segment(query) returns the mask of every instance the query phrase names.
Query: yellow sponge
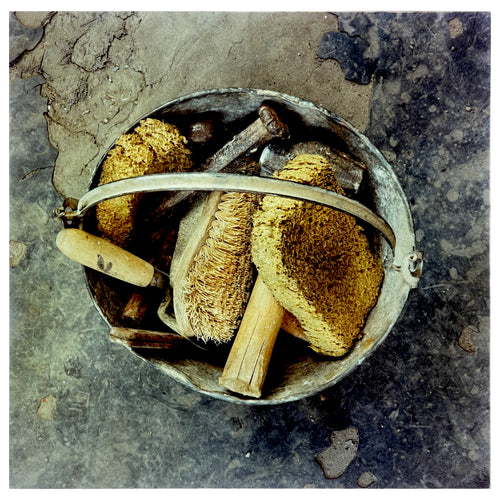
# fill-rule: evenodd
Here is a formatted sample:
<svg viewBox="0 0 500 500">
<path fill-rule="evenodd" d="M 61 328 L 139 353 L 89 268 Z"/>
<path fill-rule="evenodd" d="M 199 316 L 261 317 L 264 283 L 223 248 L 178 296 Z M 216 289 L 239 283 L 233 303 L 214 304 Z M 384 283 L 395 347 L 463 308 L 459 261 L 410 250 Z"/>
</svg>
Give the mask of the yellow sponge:
<svg viewBox="0 0 500 500">
<path fill-rule="evenodd" d="M 156 173 L 178 171 L 187 171 L 191 169 L 190 151 L 185 146 L 187 139 L 183 137 L 175 126 L 156 119 L 149 118 L 141 121 L 139 126 L 130 134 L 124 134 L 116 142 L 103 164 L 99 185 L 126 178 Z M 134 218 L 140 195 L 126 195 L 101 202 L 96 209 L 96 216 L 99 230 L 101 234 L 120 246 L 126 247 L 134 225 Z"/>
<path fill-rule="evenodd" d="M 279 303 L 298 319 L 312 348 L 321 354 L 339 356 L 346 354 L 360 335 L 367 315 L 376 302 L 383 277 L 383 269 L 379 260 L 371 253 L 367 239 L 353 217 L 342 212 L 308 202 L 267 195 L 254 215 L 251 239 L 252 258 L 262 278 Z M 335 177 L 333 168 L 321 155 L 298 155 L 288 162 L 276 176 L 281 178 L 328 189 L 344 194 Z"/>
</svg>

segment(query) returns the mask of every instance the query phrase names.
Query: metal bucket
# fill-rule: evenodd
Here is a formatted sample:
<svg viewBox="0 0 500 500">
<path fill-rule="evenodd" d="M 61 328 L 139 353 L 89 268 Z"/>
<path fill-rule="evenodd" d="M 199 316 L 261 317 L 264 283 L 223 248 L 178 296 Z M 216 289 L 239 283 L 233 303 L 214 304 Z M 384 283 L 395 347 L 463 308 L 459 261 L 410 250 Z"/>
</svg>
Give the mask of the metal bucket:
<svg viewBox="0 0 500 500">
<path fill-rule="evenodd" d="M 230 392 L 219 385 L 227 351 L 223 347 L 218 354 L 201 350 L 190 356 L 162 353 L 157 350 L 129 349 L 136 355 L 155 366 L 167 375 L 196 391 L 231 402 L 261 405 L 283 403 L 310 396 L 334 385 L 366 359 L 385 339 L 401 314 L 410 290 L 418 285 L 421 270 L 422 254 L 415 249 L 415 238 L 411 215 L 405 195 L 390 165 L 368 139 L 349 123 L 327 110 L 305 100 L 271 91 L 232 88 L 205 91 L 178 98 L 163 105 L 147 115 L 182 127 L 187 121 L 194 121 L 209 113 L 217 117 L 226 135 L 230 137 L 244 128 L 254 118 L 256 109 L 265 102 L 279 111 L 302 141 L 315 140 L 334 146 L 367 166 L 363 183 L 361 202 L 383 218 L 391 227 L 396 237 L 394 249 L 375 231 L 367 231 L 374 247 L 384 265 L 385 275 L 377 303 L 371 311 L 365 324 L 362 337 L 347 355 L 338 359 L 320 356 L 307 347 L 304 342 L 282 332 L 275 347 L 262 397 L 258 399 L 244 397 Z M 90 269 L 85 269 L 88 290 L 98 310 L 110 326 L 122 326 L 120 314 L 132 290 L 129 286 Z M 89 189 L 95 188 L 99 179 L 104 155 L 94 173 Z M 94 228 L 96 216 L 89 212 L 83 221 L 84 227 Z M 123 132 L 129 132 L 139 124 L 139 120 Z"/>
</svg>

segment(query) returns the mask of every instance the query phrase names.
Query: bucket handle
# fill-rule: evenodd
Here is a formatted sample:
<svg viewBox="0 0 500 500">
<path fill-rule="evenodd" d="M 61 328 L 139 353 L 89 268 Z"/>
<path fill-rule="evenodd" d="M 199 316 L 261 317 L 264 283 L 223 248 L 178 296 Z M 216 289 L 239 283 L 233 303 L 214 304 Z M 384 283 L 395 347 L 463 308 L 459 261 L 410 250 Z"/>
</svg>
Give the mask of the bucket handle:
<svg viewBox="0 0 500 500">
<path fill-rule="evenodd" d="M 101 185 L 85 193 L 78 202 L 75 210 L 55 209 L 55 215 L 65 221 L 81 218 L 90 208 L 105 200 L 129 194 L 169 191 L 218 191 L 255 193 L 281 196 L 316 203 L 348 213 L 370 224 L 382 234 L 389 244 L 394 253 L 396 245 L 396 236 L 390 225 L 381 217 L 357 201 L 332 191 L 322 188 L 282 179 L 224 173 L 191 172 L 187 173 L 169 173 L 153 174 L 119 180 Z"/>
</svg>

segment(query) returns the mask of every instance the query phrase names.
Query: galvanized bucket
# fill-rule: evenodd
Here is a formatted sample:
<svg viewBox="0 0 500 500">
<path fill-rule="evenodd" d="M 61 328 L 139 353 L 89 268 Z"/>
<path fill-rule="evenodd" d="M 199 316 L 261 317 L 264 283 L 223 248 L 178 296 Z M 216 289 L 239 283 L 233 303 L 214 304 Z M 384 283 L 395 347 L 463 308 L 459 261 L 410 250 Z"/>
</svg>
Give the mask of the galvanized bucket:
<svg viewBox="0 0 500 500">
<path fill-rule="evenodd" d="M 221 348 L 216 354 L 213 350 L 191 350 L 189 355 L 162 352 L 158 350 L 128 348 L 136 355 L 155 366 L 167 375 L 187 386 L 204 394 L 231 402 L 262 405 L 284 403 L 310 396 L 334 385 L 366 359 L 386 338 L 402 312 L 410 290 L 418 286 L 422 265 L 422 253 L 415 249 L 415 238 L 412 220 L 406 197 L 391 166 L 369 140 L 349 123 L 331 112 L 305 100 L 271 91 L 229 88 L 205 91 L 178 98 L 163 105 L 146 116 L 181 125 L 207 115 L 217 116 L 220 125 L 229 138 L 244 127 L 262 104 L 269 104 L 285 117 L 299 140 L 313 140 L 332 145 L 366 166 L 361 202 L 384 220 L 391 228 L 396 240 L 391 246 L 377 231 L 367 231 L 384 266 L 385 275 L 377 303 L 371 311 L 365 324 L 362 337 L 348 354 L 341 358 L 330 358 L 316 354 L 302 342 L 284 333 L 278 337 L 262 397 L 258 399 L 241 396 L 224 389 L 219 383 L 228 349 Z M 121 326 L 121 311 L 132 290 L 129 286 L 89 268 L 85 270 L 89 292 L 99 312 L 110 326 Z M 94 172 L 88 191 L 96 188 L 105 154 Z M 90 210 L 83 219 L 83 227 L 92 230 L 95 225 L 95 216 Z M 131 131 L 139 124 L 139 120 L 123 132 Z"/>
</svg>

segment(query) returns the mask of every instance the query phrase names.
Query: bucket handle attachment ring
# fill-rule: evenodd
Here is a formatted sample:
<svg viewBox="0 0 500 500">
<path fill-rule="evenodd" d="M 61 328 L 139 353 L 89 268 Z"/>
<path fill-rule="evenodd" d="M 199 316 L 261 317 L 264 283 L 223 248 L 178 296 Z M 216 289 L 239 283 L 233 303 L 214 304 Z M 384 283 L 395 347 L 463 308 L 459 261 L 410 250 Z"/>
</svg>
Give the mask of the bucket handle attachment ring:
<svg viewBox="0 0 500 500">
<path fill-rule="evenodd" d="M 392 269 L 402 273 L 404 279 L 408 285 L 412 288 L 417 288 L 421 276 L 423 271 L 423 262 L 424 252 L 419 250 L 414 250 L 408 253 L 403 259 L 402 265 L 394 265 L 393 263 Z"/>
</svg>

